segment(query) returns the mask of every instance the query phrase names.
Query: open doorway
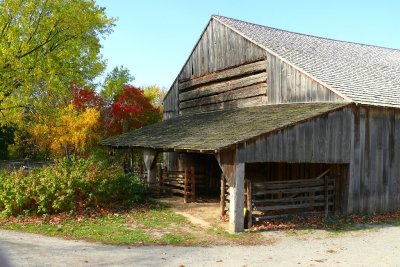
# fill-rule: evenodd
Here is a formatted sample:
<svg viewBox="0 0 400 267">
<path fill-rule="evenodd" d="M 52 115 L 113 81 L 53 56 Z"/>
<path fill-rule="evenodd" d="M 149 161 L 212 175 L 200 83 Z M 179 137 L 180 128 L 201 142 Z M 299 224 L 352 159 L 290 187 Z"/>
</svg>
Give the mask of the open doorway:
<svg viewBox="0 0 400 267">
<path fill-rule="evenodd" d="M 195 185 L 196 189 L 196 201 L 201 202 L 218 202 L 220 197 L 220 188 L 221 170 L 216 159 L 214 155 L 208 154 L 186 153 L 181 155 L 181 161 L 183 165 L 189 166 L 194 168 L 196 179 Z"/>
</svg>

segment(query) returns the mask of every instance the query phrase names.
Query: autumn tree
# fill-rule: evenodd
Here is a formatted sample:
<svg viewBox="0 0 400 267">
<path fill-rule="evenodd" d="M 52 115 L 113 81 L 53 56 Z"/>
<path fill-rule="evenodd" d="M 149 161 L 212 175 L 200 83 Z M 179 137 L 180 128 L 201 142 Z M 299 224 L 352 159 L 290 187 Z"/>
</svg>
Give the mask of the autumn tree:
<svg viewBox="0 0 400 267">
<path fill-rule="evenodd" d="M 72 94 L 72 98 L 71 103 L 75 108 L 82 111 L 88 108 L 93 108 L 98 110 L 102 109 L 105 103 L 101 96 L 100 96 L 90 87 L 80 87 L 73 83 L 71 83 L 70 86 L 70 90 Z"/>
<path fill-rule="evenodd" d="M 10 0 L 0 0 L 0 125 L 12 121 L 17 122 L 23 115 L 45 111 L 52 112 L 51 107 L 58 107 L 60 102 L 68 101 L 68 84 L 73 79 L 77 85 L 89 84 L 104 70 L 104 62 L 100 55 L 100 37 L 107 35 L 111 30 L 114 20 L 106 16 L 104 8 L 98 6 L 94 0 L 76 0 L 72 1 L 58 0 L 26 0 L 22 1 Z"/>
<path fill-rule="evenodd" d="M 163 100 L 165 96 L 165 90 L 164 90 L 159 87 L 155 85 L 151 85 L 143 88 L 144 95 L 148 98 L 149 98 L 151 102 L 155 107 L 159 107 L 162 108 L 163 102 Z"/>
<path fill-rule="evenodd" d="M 107 125 L 107 131 L 109 135 L 114 135 L 147 125 L 161 120 L 162 116 L 160 109 L 161 108 L 153 106 L 150 99 L 144 95 L 144 91 L 139 88 L 130 85 L 126 85 L 116 100 L 110 107 Z"/>
<path fill-rule="evenodd" d="M 101 127 L 100 118 L 100 110 L 92 107 L 88 107 L 83 110 L 78 110 L 72 103 L 64 108 L 60 108 L 58 111 L 59 113 L 56 120 L 52 121 L 45 121 L 32 125 L 30 131 L 34 139 L 35 144 L 42 150 L 51 151 L 54 156 L 60 157 L 65 156 L 69 158 L 72 154 L 77 157 L 82 156 L 89 152 L 92 148 L 96 146 L 101 137 L 99 129 Z"/>
</svg>

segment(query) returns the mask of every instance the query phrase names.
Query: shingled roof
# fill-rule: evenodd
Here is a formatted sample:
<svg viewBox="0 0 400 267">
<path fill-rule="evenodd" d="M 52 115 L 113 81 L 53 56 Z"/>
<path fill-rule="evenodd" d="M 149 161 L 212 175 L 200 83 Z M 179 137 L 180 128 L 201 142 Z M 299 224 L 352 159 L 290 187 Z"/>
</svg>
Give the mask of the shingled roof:
<svg viewBox="0 0 400 267">
<path fill-rule="evenodd" d="M 400 107 L 400 50 L 334 40 L 280 30 L 220 16 L 212 17 L 263 48 L 275 54 L 319 80 L 338 92 L 346 96 L 351 100 L 357 103 L 382 106 Z"/>
<path fill-rule="evenodd" d="M 343 107 L 350 104 L 346 103 L 305 103 L 301 104 L 288 104 L 261 106 L 218 111 L 203 113 L 183 115 L 104 140 L 100 143 L 101 145 L 117 147 L 135 147 L 152 148 L 167 151 L 197 151 L 207 153 L 213 153 L 234 144 L 239 143 L 263 134 L 278 130 L 321 115 Z"/>
</svg>

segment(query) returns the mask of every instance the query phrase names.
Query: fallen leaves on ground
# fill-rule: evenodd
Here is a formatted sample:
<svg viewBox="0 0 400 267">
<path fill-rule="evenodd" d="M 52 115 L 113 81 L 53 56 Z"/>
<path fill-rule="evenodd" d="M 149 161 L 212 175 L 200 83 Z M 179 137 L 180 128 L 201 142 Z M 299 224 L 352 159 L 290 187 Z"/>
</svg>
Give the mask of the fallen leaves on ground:
<svg viewBox="0 0 400 267">
<path fill-rule="evenodd" d="M 358 214 L 345 216 L 333 215 L 326 218 L 323 214 L 309 215 L 296 215 L 285 218 L 276 218 L 254 223 L 254 229 L 258 231 L 261 230 L 292 230 L 309 228 L 314 229 L 337 229 L 346 226 L 358 225 L 362 224 L 369 225 L 373 225 L 389 223 L 396 221 L 400 222 L 400 211 L 395 211 L 395 212 L 380 214 L 364 215 Z"/>
</svg>

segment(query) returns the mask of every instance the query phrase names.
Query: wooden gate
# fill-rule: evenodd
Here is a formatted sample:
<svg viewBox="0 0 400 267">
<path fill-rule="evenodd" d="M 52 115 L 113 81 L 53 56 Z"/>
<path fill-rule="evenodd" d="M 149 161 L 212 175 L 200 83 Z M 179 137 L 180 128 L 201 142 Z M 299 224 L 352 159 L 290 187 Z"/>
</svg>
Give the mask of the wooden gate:
<svg viewBox="0 0 400 267">
<path fill-rule="evenodd" d="M 316 178 L 312 179 L 291 180 L 259 182 L 252 182 L 246 179 L 246 206 L 249 212 L 249 227 L 254 222 L 272 218 L 285 217 L 296 212 L 323 212 L 327 215 L 330 210 L 333 210 L 335 193 L 335 180 L 329 176 L 329 169 Z"/>
</svg>

